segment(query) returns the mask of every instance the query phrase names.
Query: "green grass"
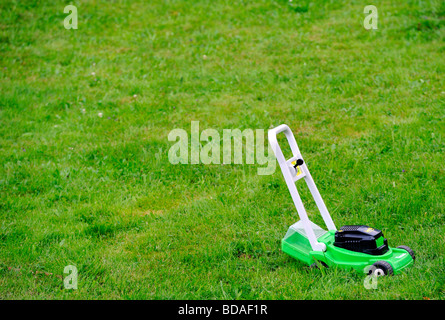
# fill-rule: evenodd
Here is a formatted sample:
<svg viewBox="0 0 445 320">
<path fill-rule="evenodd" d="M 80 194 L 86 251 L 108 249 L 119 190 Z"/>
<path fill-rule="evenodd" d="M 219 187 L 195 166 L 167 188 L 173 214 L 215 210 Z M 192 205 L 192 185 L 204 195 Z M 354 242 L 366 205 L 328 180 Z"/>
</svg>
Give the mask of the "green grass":
<svg viewBox="0 0 445 320">
<path fill-rule="evenodd" d="M 0 10 L 0 299 L 444 299 L 444 270 L 444 204 L 445 8 L 443 1 L 373 1 L 379 12 L 378 30 L 363 29 L 364 7 L 370 3 L 361 1 L 122 1 L 74 1 L 79 15 L 79 30 L 65 30 L 63 9 L 70 1 L 1 1 Z M 366 290 L 363 284 L 364 274 L 339 270 L 310 270 L 280 251 L 280 240 L 297 216 L 279 168 L 270 176 L 257 176 L 257 165 L 171 165 L 168 160 L 168 133 L 175 128 L 190 130 L 191 121 L 200 121 L 200 129 L 267 129 L 285 122 L 292 128 L 317 185 L 337 226 L 363 223 L 383 230 L 392 246 L 404 244 L 416 249 L 416 265 L 404 274 L 379 280 L 377 290 Z M 79 273 L 78 290 L 64 290 L 62 280 L 64 266 L 75 265 Z M 314 222 L 322 224 L 313 204 L 306 206 Z M 302 198 L 309 200 L 309 192 L 300 187 Z"/>
</svg>

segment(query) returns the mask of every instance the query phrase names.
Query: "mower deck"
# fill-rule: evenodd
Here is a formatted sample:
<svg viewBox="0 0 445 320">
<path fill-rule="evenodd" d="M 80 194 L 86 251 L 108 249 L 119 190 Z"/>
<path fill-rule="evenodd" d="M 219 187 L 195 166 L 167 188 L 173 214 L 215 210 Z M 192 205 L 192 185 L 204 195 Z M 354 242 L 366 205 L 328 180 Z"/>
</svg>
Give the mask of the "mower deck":
<svg viewBox="0 0 445 320">
<path fill-rule="evenodd" d="M 412 257 L 406 250 L 402 249 L 389 247 L 388 251 L 381 255 L 373 255 L 365 253 L 356 252 L 334 246 L 335 235 L 335 231 L 326 231 L 315 224 L 311 222 L 311 226 L 315 232 L 318 241 L 326 245 L 326 252 L 312 250 L 310 243 L 300 222 L 298 222 L 291 226 L 282 241 L 282 251 L 294 258 L 300 260 L 309 265 L 317 261 L 323 262 L 330 267 L 336 266 L 347 269 L 355 269 L 361 272 L 367 267 L 378 261 L 386 261 L 391 265 L 395 274 L 412 265 L 413 261 Z"/>
</svg>

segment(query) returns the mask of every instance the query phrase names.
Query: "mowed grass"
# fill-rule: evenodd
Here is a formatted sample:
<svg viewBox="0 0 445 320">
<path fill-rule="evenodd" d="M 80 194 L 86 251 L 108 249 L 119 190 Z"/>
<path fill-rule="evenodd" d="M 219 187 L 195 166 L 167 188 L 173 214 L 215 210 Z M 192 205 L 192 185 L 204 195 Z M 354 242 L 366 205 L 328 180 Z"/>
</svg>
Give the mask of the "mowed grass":
<svg viewBox="0 0 445 320">
<path fill-rule="evenodd" d="M 280 0 L 236 1 L 1 1 L 0 10 L 0 299 L 444 299 L 444 114 L 445 100 L 444 35 L 445 7 L 443 1 L 375 1 L 379 16 L 377 31 L 363 29 L 364 9 L 368 1 L 289 1 Z M 190 131 L 191 121 L 199 121 L 200 129 L 268 129 L 285 122 L 292 128 L 306 161 L 337 227 L 346 224 L 367 224 L 383 230 L 391 246 L 408 245 L 416 251 L 417 259 L 414 267 L 395 277 L 379 278 L 377 290 L 364 289 L 364 274 L 339 269 L 311 270 L 280 251 L 281 237 L 298 218 L 278 165 L 274 175 L 258 176 L 257 165 L 170 165 L 168 133 L 177 127 Z M 78 30 L 65 30 L 63 8 L 72 2 L 78 9 Z M 63 289 L 63 269 L 69 264 L 78 268 L 78 290 Z M 323 224 L 303 183 L 298 185 L 312 219 L 318 224 Z"/>
</svg>

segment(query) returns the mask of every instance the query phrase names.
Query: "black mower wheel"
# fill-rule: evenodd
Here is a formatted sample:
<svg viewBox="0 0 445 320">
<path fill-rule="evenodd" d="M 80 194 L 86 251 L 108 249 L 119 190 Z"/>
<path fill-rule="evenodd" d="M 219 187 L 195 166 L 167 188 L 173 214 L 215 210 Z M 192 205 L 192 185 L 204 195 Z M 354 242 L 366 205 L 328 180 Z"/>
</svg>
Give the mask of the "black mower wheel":
<svg viewBox="0 0 445 320">
<path fill-rule="evenodd" d="M 410 247 L 403 245 L 397 247 L 397 248 L 403 249 L 407 251 L 409 253 L 413 260 L 415 260 L 415 254 L 413 250 Z"/>
<path fill-rule="evenodd" d="M 325 262 L 321 261 L 319 261 L 317 262 L 319 263 L 315 262 L 312 264 L 310 266 L 311 269 L 319 269 L 319 264 L 326 268 L 328 268 L 328 266 Z"/>
<path fill-rule="evenodd" d="M 370 269 L 368 273 L 369 275 L 379 269 L 383 272 L 384 275 L 393 275 L 393 269 L 391 265 L 388 262 L 384 261 L 377 261 L 371 266 L 374 266 L 375 269 L 371 268 Z"/>
</svg>

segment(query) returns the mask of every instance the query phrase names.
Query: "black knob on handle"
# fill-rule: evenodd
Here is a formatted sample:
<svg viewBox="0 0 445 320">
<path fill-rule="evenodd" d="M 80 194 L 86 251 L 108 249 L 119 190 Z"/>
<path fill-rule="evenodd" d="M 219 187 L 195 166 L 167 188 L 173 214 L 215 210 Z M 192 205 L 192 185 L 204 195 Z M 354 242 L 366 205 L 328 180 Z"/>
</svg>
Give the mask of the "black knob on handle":
<svg viewBox="0 0 445 320">
<path fill-rule="evenodd" d="M 295 168 L 303 164 L 304 162 L 304 160 L 302 159 L 297 159 L 296 161 L 296 165 L 295 163 L 294 168 Z"/>
</svg>

